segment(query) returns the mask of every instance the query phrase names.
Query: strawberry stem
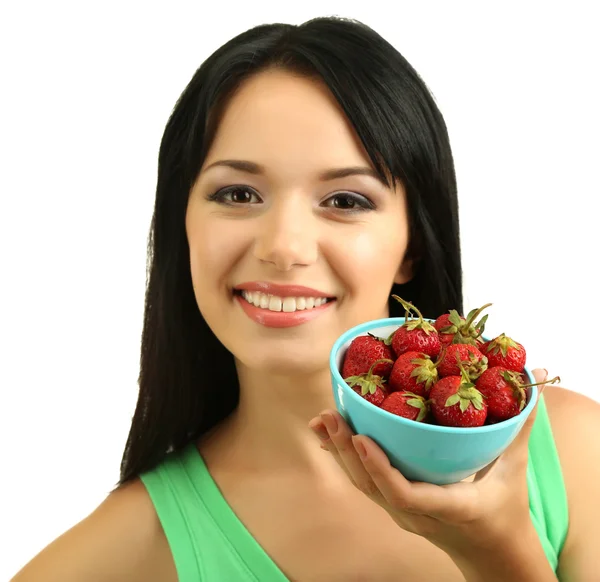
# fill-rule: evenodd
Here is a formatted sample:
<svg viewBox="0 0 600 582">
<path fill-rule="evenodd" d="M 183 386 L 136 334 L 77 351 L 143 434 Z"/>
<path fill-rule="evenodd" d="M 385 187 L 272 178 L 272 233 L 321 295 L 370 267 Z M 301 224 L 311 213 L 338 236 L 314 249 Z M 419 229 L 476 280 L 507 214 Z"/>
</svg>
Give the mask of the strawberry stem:
<svg viewBox="0 0 600 582">
<path fill-rule="evenodd" d="M 424 320 L 423 316 L 417 307 L 416 307 L 411 303 L 404 300 L 398 296 L 396 295 L 392 295 L 393 298 L 400 302 L 405 309 L 405 310 L 408 314 L 410 311 L 414 311 L 422 322 Z"/>
<path fill-rule="evenodd" d="M 372 373 L 375 367 L 380 363 L 387 363 L 394 364 L 393 360 L 387 359 L 379 359 L 374 362 L 371 366 L 368 372 L 368 377 L 370 377 L 373 375 Z"/>
<path fill-rule="evenodd" d="M 444 359 L 448 348 L 448 346 L 444 345 L 441 350 L 436 362 L 435 363 L 433 367 L 435 369 L 437 369 Z M 457 356 L 458 358 L 458 353 Z"/>
<path fill-rule="evenodd" d="M 478 315 L 485 309 L 493 305 L 491 304 L 493 303 L 488 303 L 478 309 L 472 313 L 471 314 L 469 318 L 465 321 L 464 325 L 468 330 L 468 328 L 475 320 Z"/>
<path fill-rule="evenodd" d="M 553 384 L 557 382 L 560 382 L 561 380 L 559 376 L 556 376 L 556 377 L 550 380 L 546 380 L 542 382 L 527 384 L 520 384 L 521 387 L 524 388 L 542 385 L 549 384 Z"/>
<path fill-rule="evenodd" d="M 467 371 L 466 371 L 460 358 L 460 356 L 458 352 L 454 355 L 456 356 L 456 361 L 460 371 L 463 382 L 467 384 L 472 384 L 472 383 Z"/>
</svg>

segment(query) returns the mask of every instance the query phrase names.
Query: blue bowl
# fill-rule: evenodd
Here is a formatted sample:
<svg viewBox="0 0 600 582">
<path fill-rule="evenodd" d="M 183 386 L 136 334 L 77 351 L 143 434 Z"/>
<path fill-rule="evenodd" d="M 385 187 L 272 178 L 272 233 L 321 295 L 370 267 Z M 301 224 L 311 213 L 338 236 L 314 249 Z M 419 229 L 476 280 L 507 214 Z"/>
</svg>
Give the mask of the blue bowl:
<svg viewBox="0 0 600 582">
<path fill-rule="evenodd" d="M 364 323 L 349 330 L 339 337 L 332 348 L 330 356 L 330 367 L 334 397 L 337 409 L 355 433 L 369 436 L 384 450 L 393 466 L 411 481 L 427 482 L 440 485 L 454 483 L 464 480 L 489 464 L 502 454 L 515 438 L 533 409 L 537 398 L 537 387 L 527 388 L 527 402 L 521 414 L 506 421 L 480 427 L 464 428 L 445 427 L 413 421 L 390 413 L 371 404 L 351 389 L 343 379 L 340 372 L 347 348 L 355 337 L 369 333 L 382 337 L 387 337 L 405 322 L 405 318 L 385 318 Z M 527 367 L 524 372 L 530 384 L 536 381 Z"/>
</svg>

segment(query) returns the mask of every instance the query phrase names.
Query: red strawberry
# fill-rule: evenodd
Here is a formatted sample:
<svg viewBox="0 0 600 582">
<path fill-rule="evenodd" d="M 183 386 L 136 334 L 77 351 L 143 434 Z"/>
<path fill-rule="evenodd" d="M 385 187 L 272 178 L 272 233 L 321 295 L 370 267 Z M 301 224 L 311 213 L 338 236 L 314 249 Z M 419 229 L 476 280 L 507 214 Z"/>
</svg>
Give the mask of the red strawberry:
<svg viewBox="0 0 600 582">
<path fill-rule="evenodd" d="M 377 386 L 374 393 L 369 392 L 363 393 L 365 389 L 358 386 L 354 386 L 353 389 L 356 393 L 363 397 L 366 400 L 377 407 L 381 407 L 387 396 L 387 394 L 381 387 Z"/>
<path fill-rule="evenodd" d="M 376 360 L 366 373 L 365 373 L 344 378 L 345 382 L 358 394 L 374 405 L 380 406 L 387 395 L 384 388 L 385 379 L 378 375 L 374 374 L 374 370 L 382 363 L 392 363 L 391 360 Z"/>
<path fill-rule="evenodd" d="M 428 405 L 424 398 L 419 395 L 406 391 L 403 392 L 395 392 L 389 395 L 384 401 L 381 408 L 391 413 L 414 421 L 421 422 L 426 418 L 428 411 Z"/>
<path fill-rule="evenodd" d="M 357 336 L 351 343 L 345 355 L 341 373 L 343 378 L 367 373 L 375 360 L 394 360 L 394 355 L 390 346 L 386 341 L 370 334 L 363 336 Z M 382 362 L 375 368 L 374 373 L 385 378 L 389 377 L 393 365 L 393 361 L 390 363 Z"/>
<path fill-rule="evenodd" d="M 438 381 L 431 390 L 429 400 L 432 413 L 437 423 L 444 426 L 459 427 L 475 427 L 484 425 L 487 415 L 487 405 L 482 395 L 473 384 L 460 376 L 448 376 Z"/>
<path fill-rule="evenodd" d="M 488 413 L 495 421 L 503 421 L 518 415 L 523 409 L 526 403 L 526 388 L 542 384 L 550 384 L 561 381 L 559 377 L 537 384 L 528 384 L 524 382 L 521 374 L 500 366 L 494 366 L 484 372 L 476 383 L 477 388 L 484 396 L 488 405 Z"/>
<path fill-rule="evenodd" d="M 483 348 L 483 353 L 487 356 L 490 367 L 500 366 L 519 373 L 523 372 L 526 361 L 526 350 L 521 344 L 515 341 L 503 333 L 499 336 L 492 340 Z"/>
<path fill-rule="evenodd" d="M 406 322 L 396 330 L 392 337 L 392 347 L 396 355 L 399 356 L 409 351 L 416 351 L 424 353 L 433 358 L 438 356 L 441 349 L 441 345 L 437 330 L 432 324 L 425 320 L 416 307 L 397 296 L 397 294 L 392 296 L 403 305 L 406 311 Z M 418 319 L 409 319 L 409 314 L 414 311 L 417 315 Z"/>
<path fill-rule="evenodd" d="M 443 351 L 440 364 L 438 370 L 440 377 L 453 376 L 461 376 L 461 371 L 458 362 L 461 363 L 469 378 L 472 381 L 476 380 L 488 367 L 488 362 L 486 357 L 474 345 L 466 344 L 451 344 Z"/>
<path fill-rule="evenodd" d="M 452 312 L 446 313 L 438 317 L 434 323 L 434 326 L 437 330 L 439 334 L 440 340 L 443 345 L 447 345 L 452 343 L 456 334 L 458 331 L 458 326 L 451 321 L 452 314 L 456 314 L 460 322 L 464 322 L 465 318 L 457 314 L 459 313 L 453 310 Z"/>
<path fill-rule="evenodd" d="M 431 387 L 438 379 L 438 374 L 437 365 L 425 354 L 413 351 L 403 353 L 395 362 L 387 384 L 388 390 L 391 392 L 399 391 L 404 392 L 410 392 L 423 396 L 427 396 Z"/>
<path fill-rule="evenodd" d="M 486 315 L 478 322 L 475 323 L 475 320 L 483 310 L 492 305 L 489 303 L 481 307 L 470 311 L 466 318 L 459 315 L 456 310 L 452 310 L 438 317 L 434 324 L 439 333 L 442 344 L 447 345 L 453 343 L 463 343 L 476 345 L 478 338 L 483 334 L 488 316 Z"/>
</svg>

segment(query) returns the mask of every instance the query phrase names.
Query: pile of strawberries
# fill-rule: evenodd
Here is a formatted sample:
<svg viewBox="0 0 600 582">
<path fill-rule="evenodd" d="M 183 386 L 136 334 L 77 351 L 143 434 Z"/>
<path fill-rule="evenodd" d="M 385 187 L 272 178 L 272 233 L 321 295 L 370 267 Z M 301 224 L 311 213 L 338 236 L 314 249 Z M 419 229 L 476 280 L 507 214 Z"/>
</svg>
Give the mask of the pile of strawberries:
<svg viewBox="0 0 600 582">
<path fill-rule="evenodd" d="M 471 311 L 465 319 L 455 309 L 437 318 L 433 324 L 426 320 L 415 306 L 394 295 L 406 311 L 405 323 L 385 339 L 373 335 L 359 336 L 353 340 L 346 353 L 341 372 L 345 381 L 368 402 L 389 412 L 417 422 L 425 422 L 454 427 L 475 427 L 504 421 L 519 414 L 526 404 L 526 388 L 535 385 L 526 383 L 524 372 L 527 352 L 522 345 L 504 334 L 489 341 L 482 340 L 487 315 L 475 321 L 490 304 Z M 560 381 L 558 377 L 544 383 Z"/>
</svg>

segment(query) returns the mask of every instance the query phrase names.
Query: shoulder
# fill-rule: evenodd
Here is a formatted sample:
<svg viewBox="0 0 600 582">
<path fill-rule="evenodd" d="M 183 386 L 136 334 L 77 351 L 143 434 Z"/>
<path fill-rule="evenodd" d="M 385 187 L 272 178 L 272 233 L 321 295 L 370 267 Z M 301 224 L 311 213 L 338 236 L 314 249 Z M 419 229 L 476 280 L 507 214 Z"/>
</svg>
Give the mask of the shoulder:
<svg viewBox="0 0 600 582">
<path fill-rule="evenodd" d="M 88 516 L 51 543 L 35 557 L 14 577 L 12 582 L 73 582 L 83 580 L 91 582 L 177 581 L 177 577 L 169 546 L 151 501 L 142 482 L 137 478 L 112 493 Z"/>
<path fill-rule="evenodd" d="M 577 468 L 578 461 L 587 458 L 587 444 L 594 446 L 600 446 L 600 432 L 596 430 L 600 422 L 600 403 L 599 403 L 584 395 L 561 387 L 547 386 L 544 391 L 544 398 L 556 444 L 565 470 Z M 571 451 L 574 455 L 564 454 Z"/>
<path fill-rule="evenodd" d="M 589 486 L 590 480 L 590 471 L 597 472 L 600 478 L 600 470 L 592 460 L 597 460 L 600 452 L 600 404 L 582 394 L 559 387 L 548 386 L 544 391 L 544 397 L 566 484 L 569 493 L 576 492 Z M 593 486 L 597 487 L 596 481 Z"/>
<path fill-rule="evenodd" d="M 588 569 L 590 560 L 596 560 L 595 553 L 589 543 L 600 536 L 600 497 L 597 493 L 600 481 L 600 403 L 576 392 L 558 387 L 548 386 L 544 391 L 544 397 L 561 465 L 567 493 L 569 514 L 569 531 L 561 558 L 562 568 L 566 563 L 572 577 L 574 571 L 581 572 L 581 567 Z M 593 567 L 599 567 L 596 561 Z"/>
</svg>

